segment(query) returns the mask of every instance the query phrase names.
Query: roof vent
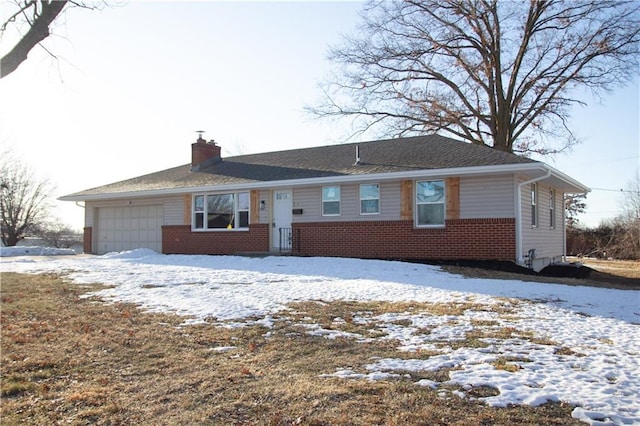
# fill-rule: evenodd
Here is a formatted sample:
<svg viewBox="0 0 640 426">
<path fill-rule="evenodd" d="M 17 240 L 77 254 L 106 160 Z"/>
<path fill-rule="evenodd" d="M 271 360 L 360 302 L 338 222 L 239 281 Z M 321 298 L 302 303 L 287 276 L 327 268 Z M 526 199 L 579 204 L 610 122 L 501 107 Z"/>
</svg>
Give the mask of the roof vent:
<svg viewBox="0 0 640 426">
<path fill-rule="evenodd" d="M 361 159 L 360 158 L 360 154 L 359 145 L 356 145 L 355 148 L 355 160 L 354 165 L 358 165 L 359 164 Z"/>
</svg>

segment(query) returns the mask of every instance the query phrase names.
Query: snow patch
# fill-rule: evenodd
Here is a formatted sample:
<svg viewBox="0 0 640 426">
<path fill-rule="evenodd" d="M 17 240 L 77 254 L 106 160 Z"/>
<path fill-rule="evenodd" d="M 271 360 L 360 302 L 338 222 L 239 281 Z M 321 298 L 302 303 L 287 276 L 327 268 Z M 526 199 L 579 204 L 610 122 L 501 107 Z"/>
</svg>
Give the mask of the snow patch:
<svg viewBox="0 0 640 426">
<path fill-rule="evenodd" d="M 12 247 L 0 247 L 0 257 L 29 256 L 52 256 L 71 255 L 75 255 L 76 253 L 73 249 L 65 248 L 39 247 L 40 246 L 16 246 Z"/>
<path fill-rule="evenodd" d="M 106 301 L 134 303 L 150 312 L 169 312 L 185 316 L 185 325 L 207 323 L 225 327 L 264 326 L 269 337 L 279 314 L 292 302 L 313 301 L 324 304 L 334 301 L 364 301 L 415 302 L 476 305 L 458 315 L 436 315 L 425 312 L 402 312 L 377 315 L 354 311 L 353 323 L 375 328 L 377 338 L 397 341 L 404 358 L 426 351 L 431 352 L 427 358 L 415 359 L 386 358 L 373 360 L 367 365 L 356 367 L 367 372 L 358 374 L 351 366 L 323 376 L 350 379 L 385 380 L 407 377 L 407 372 L 434 372 L 449 368 L 447 384 L 467 388 L 485 386 L 497 389 L 500 394 L 478 399 L 497 407 L 513 404 L 539 405 L 549 401 L 560 401 L 574 405 L 573 417 L 590 424 L 640 424 L 640 370 L 638 362 L 640 355 L 640 291 L 571 286 L 508 280 L 470 279 L 443 272 L 434 266 L 375 260 L 324 258 L 161 255 L 145 249 L 95 256 L 48 256 L 38 249 L 27 254 L 41 253 L 39 258 L 14 256 L 4 258 L 1 264 L 2 272 L 35 273 L 58 273 L 75 283 L 106 283 L 110 287 L 91 294 Z M 341 330 L 348 325 L 343 318 L 334 318 L 329 330 L 307 320 L 299 320 L 308 333 L 327 338 L 365 340 L 362 335 Z M 480 327 L 513 330 L 510 336 L 485 338 L 479 348 L 447 345 L 441 342 L 464 342 L 467 332 Z M 440 390 L 441 398 L 467 397 L 465 392 Z M 437 388 L 441 383 L 423 379 L 415 385 Z M 509 308 L 509 316 L 494 311 L 495 306 Z M 224 353 L 232 347 L 219 347 L 211 350 Z M 497 367 L 505 358 L 509 368 Z"/>
</svg>

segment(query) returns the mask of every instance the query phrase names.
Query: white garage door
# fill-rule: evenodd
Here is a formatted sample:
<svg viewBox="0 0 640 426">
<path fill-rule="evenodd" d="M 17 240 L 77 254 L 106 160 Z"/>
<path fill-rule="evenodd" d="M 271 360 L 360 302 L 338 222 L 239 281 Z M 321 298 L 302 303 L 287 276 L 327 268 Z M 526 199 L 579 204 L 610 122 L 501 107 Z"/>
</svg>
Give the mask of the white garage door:
<svg viewBox="0 0 640 426">
<path fill-rule="evenodd" d="M 160 253 L 162 248 L 161 243 L 161 227 L 163 223 L 163 207 L 154 205 L 146 206 L 104 207 L 98 209 L 96 250 L 98 254 L 102 254 L 115 251 L 122 251 L 140 248 L 148 248 Z"/>
</svg>

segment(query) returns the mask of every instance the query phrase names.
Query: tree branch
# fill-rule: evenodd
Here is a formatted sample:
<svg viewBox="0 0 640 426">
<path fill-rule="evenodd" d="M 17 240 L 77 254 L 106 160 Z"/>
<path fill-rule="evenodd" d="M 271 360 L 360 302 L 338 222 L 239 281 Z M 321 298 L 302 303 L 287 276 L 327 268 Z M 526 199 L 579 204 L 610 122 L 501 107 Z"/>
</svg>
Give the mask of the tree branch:
<svg viewBox="0 0 640 426">
<path fill-rule="evenodd" d="M 41 2 L 41 9 L 40 13 L 36 15 L 28 30 L 24 35 L 12 49 L 0 59 L 0 78 L 5 77 L 15 71 L 21 63 L 26 60 L 29 53 L 32 49 L 50 35 L 50 25 L 64 9 L 68 2 L 67 0 L 52 0 Z"/>
</svg>

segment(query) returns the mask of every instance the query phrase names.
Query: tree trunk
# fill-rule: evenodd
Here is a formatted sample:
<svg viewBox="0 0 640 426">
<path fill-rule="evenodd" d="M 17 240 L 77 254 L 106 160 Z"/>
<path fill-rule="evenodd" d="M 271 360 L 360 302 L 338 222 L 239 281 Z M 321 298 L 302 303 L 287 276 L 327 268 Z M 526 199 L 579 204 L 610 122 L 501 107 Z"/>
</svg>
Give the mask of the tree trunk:
<svg viewBox="0 0 640 426">
<path fill-rule="evenodd" d="M 13 49 L 0 59 L 0 78 L 5 77 L 17 69 L 20 64 L 26 60 L 29 52 L 34 47 L 50 35 L 49 26 L 56 18 L 60 14 L 67 3 L 67 0 L 56 1 L 42 1 L 42 11 L 36 18 L 27 32 L 18 42 Z"/>
<path fill-rule="evenodd" d="M 7 247 L 12 247 L 17 245 L 17 244 L 21 239 L 22 238 L 18 238 L 17 235 L 8 235 L 4 242 Z"/>
</svg>

